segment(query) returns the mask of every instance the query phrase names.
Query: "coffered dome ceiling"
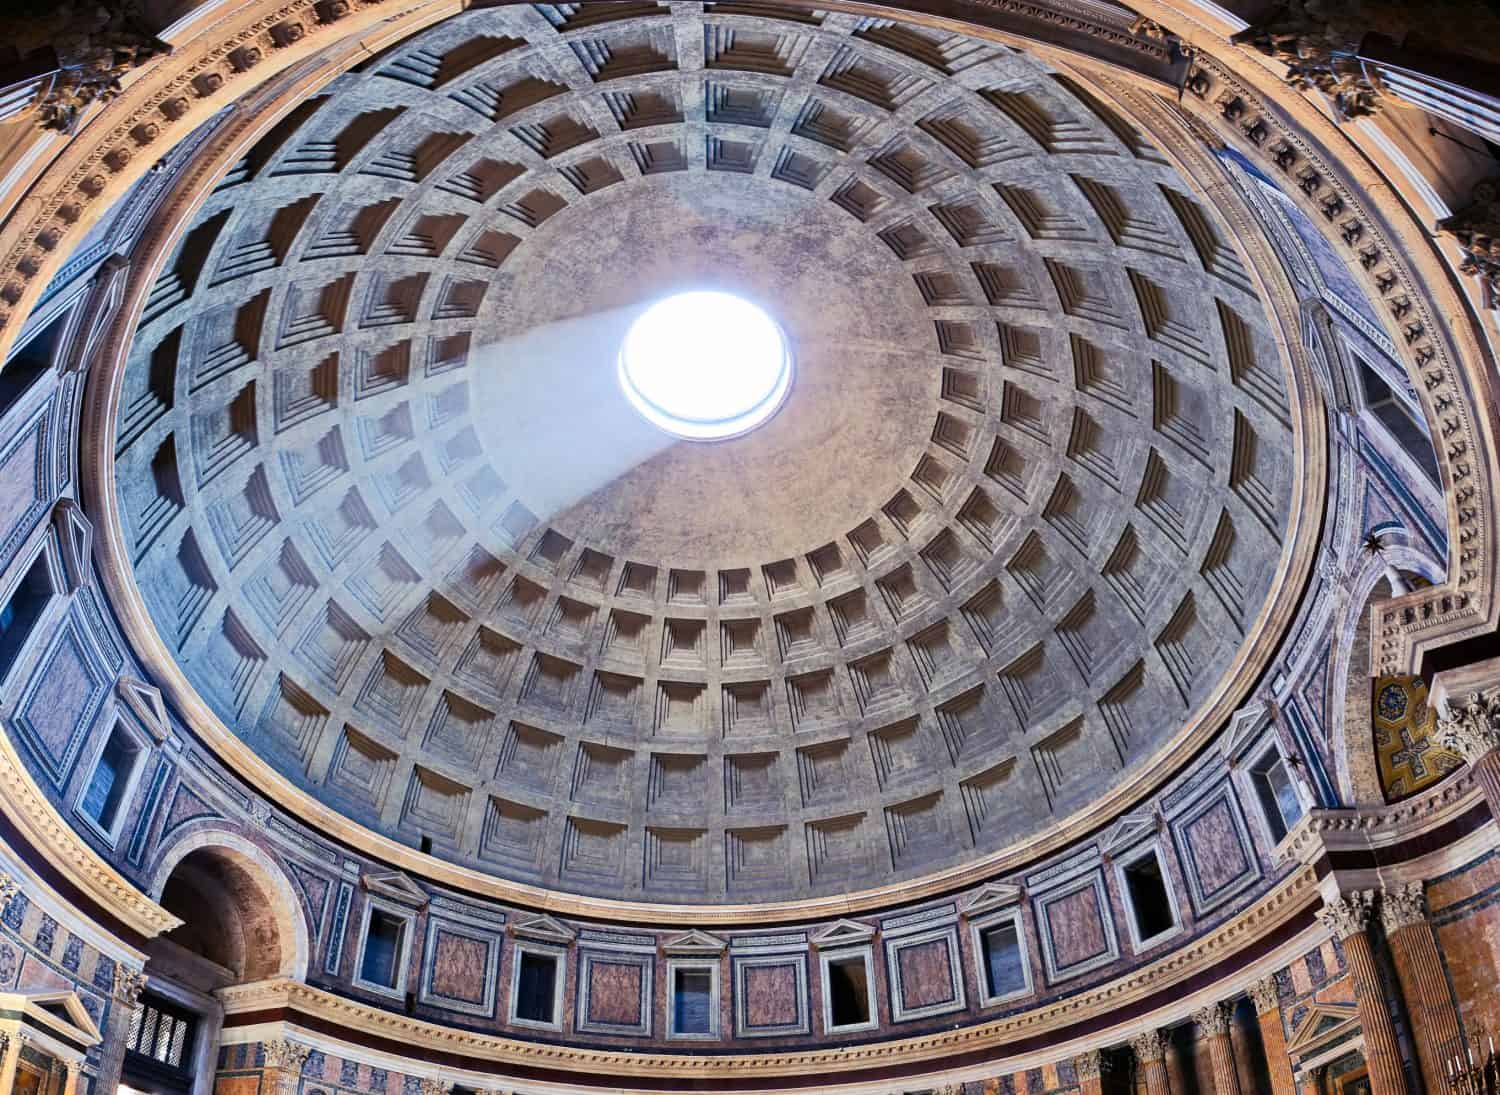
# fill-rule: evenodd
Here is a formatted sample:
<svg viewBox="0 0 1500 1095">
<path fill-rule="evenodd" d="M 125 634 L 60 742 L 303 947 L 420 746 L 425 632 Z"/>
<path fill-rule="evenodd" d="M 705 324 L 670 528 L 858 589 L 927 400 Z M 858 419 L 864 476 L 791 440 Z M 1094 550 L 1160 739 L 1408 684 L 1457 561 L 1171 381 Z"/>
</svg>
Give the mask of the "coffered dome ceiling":
<svg viewBox="0 0 1500 1095">
<path fill-rule="evenodd" d="M 585 893 L 674 901 L 755 901 L 856 890 L 954 865 L 1038 835 L 1141 772 L 1216 691 L 1255 631 L 1281 556 L 1292 491 L 1293 413 L 1267 315 L 1215 215 L 1136 129 L 1036 59 L 989 42 L 886 20 L 735 4 L 495 8 L 454 17 L 338 80 L 275 126 L 208 197 L 146 304 L 124 379 L 116 435 L 118 497 L 139 586 L 163 642 L 218 717 L 291 780 L 361 824 L 499 876 Z M 717 444 L 674 443 L 636 417 L 615 383 L 615 351 L 627 322 L 665 292 L 706 285 L 761 303 L 788 333 L 798 372 L 787 404 L 760 430 Z"/>
</svg>

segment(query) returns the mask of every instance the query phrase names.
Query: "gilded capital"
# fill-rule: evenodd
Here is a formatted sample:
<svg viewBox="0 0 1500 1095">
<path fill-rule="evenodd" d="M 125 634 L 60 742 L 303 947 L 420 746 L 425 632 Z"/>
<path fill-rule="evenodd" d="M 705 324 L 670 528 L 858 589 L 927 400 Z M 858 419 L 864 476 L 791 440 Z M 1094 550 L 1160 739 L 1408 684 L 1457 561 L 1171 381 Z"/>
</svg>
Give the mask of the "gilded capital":
<svg viewBox="0 0 1500 1095">
<path fill-rule="evenodd" d="M 1222 1003 L 1214 1003 L 1196 1011 L 1192 1017 L 1202 1036 L 1226 1035 L 1229 1029 L 1230 1015 L 1228 1008 Z"/>
<path fill-rule="evenodd" d="M 1326 904 L 1317 913 L 1318 919 L 1336 940 L 1347 939 L 1367 929 L 1373 906 L 1373 891 L 1352 891 Z"/>
<path fill-rule="evenodd" d="M 1129 1043 L 1132 1051 L 1139 1062 L 1146 1063 L 1163 1059 L 1166 1047 L 1166 1040 L 1159 1030 L 1151 1030 L 1138 1035 L 1132 1038 Z"/>
<path fill-rule="evenodd" d="M 1437 740 L 1442 747 L 1461 756 L 1471 764 L 1500 746 L 1500 692 L 1471 692 L 1458 704 L 1448 703 L 1437 721 Z"/>
<path fill-rule="evenodd" d="M 1264 1014 L 1278 1009 L 1280 1005 L 1280 999 L 1278 987 L 1274 975 L 1269 975 L 1249 985 L 1247 991 L 1251 999 L 1257 1015 Z"/>
<path fill-rule="evenodd" d="M 1380 904 L 1381 919 L 1385 932 L 1390 935 L 1405 927 L 1425 921 L 1427 915 L 1426 908 L 1424 884 L 1419 880 L 1383 891 Z"/>
<path fill-rule="evenodd" d="M 1096 1049 L 1084 1052 L 1074 1058 L 1074 1065 L 1079 1080 L 1098 1079 L 1105 1070 L 1105 1061 L 1102 1051 Z"/>
</svg>

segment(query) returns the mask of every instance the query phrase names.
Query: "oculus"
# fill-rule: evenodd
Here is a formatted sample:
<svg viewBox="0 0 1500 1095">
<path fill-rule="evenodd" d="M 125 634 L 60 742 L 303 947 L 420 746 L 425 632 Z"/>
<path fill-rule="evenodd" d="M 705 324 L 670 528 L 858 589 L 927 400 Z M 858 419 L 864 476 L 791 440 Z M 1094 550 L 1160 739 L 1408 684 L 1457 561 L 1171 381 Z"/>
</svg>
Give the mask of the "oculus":
<svg viewBox="0 0 1500 1095">
<path fill-rule="evenodd" d="M 655 302 L 634 320 L 621 345 L 618 361 L 618 381 L 631 404 L 648 421 L 670 435 L 690 441 L 715 441 L 742 435 L 765 423 L 783 404 L 792 383 L 792 355 L 781 328 L 762 308 L 726 292 L 700 290 L 679 293 Z"/>
</svg>

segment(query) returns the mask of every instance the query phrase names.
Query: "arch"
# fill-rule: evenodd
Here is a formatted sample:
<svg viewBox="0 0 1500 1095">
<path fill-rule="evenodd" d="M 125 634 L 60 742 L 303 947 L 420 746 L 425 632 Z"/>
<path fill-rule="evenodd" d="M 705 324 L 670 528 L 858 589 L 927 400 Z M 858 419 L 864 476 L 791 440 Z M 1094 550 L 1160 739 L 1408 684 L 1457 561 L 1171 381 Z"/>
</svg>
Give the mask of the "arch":
<svg viewBox="0 0 1500 1095">
<path fill-rule="evenodd" d="M 1385 804 L 1371 745 L 1370 697 L 1367 689 L 1355 698 L 1349 693 L 1352 679 L 1372 680 L 1369 640 L 1372 626 L 1372 606 L 1382 605 L 1393 595 L 1388 577 L 1389 570 L 1418 575 L 1436 585 L 1445 578 L 1442 564 L 1406 542 L 1410 539 L 1403 526 L 1389 526 L 1373 530 L 1385 541 L 1379 553 L 1363 552 L 1356 558 L 1360 564 L 1349 576 L 1346 596 L 1331 635 L 1333 655 L 1328 688 L 1328 701 L 1334 729 L 1330 743 L 1336 788 L 1345 806 Z M 1354 664 L 1358 655 L 1364 664 Z"/>
<path fill-rule="evenodd" d="M 184 889 L 174 888 L 173 898 L 205 884 L 222 886 L 228 906 L 217 911 L 221 919 L 232 916 L 239 924 L 220 924 L 241 929 L 239 941 L 227 936 L 218 955 L 205 955 L 232 969 L 245 982 L 274 977 L 304 978 L 309 965 L 311 948 L 307 925 L 295 888 L 283 868 L 261 848 L 235 832 L 212 827 L 195 832 L 168 848 L 151 880 L 150 895 L 159 902 L 167 903 L 169 885 L 175 879 Z M 257 931 L 264 942 L 270 943 L 268 928 L 274 929 L 273 954 L 254 953 L 245 941 L 245 934 Z M 252 924 L 246 924 L 247 903 L 258 901 L 271 911 L 270 920 L 259 918 Z M 190 922 L 174 931 L 190 934 L 194 926 Z M 186 865 L 189 869 L 184 875 L 179 872 Z"/>
</svg>

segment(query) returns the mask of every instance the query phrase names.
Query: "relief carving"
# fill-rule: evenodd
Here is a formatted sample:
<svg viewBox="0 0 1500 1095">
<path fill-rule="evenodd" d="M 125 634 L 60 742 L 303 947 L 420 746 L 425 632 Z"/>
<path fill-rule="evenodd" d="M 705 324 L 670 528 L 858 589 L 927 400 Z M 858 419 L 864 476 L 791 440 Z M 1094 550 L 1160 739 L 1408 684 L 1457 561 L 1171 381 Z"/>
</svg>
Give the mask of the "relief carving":
<svg viewBox="0 0 1500 1095">
<path fill-rule="evenodd" d="M 121 92 L 123 79 L 135 69 L 172 49 L 149 32 L 131 0 L 108 0 L 104 3 L 58 5 L 48 17 L 27 19 L 14 27 L 11 20 L 0 21 L 7 42 L 39 47 L 25 55 L 24 60 L 35 60 L 39 55 L 55 63 L 55 74 L 33 107 L 36 125 L 71 135 L 85 110 L 95 104 L 108 102 Z"/>
<path fill-rule="evenodd" d="M 1336 940 L 1347 939 L 1367 929 L 1373 906 L 1373 891 L 1352 891 L 1328 903 L 1318 911 L 1318 919 Z"/>
<path fill-rule="evenodd" d="M 1456 708 L 1451 702 L 1439 716 L 1437 724 L 1437 739 L 1442 747 L 1458 754 L 1473 763 L 1500 746 L 1500 694 L 1493 692 L 1474 692 L 1467 695 Z"/>
<path fill-rule="evenodd" d="M 1319 90 L 1330 97 L 1340 118 L 1349 119 L 1375 114 L 1380 108 L 1379 92 L 1366 77 L 1355 53 L 1366 26 L 1335 4 L 1326 6 L 1314 0 L 1291 0 L 1266 21 L 1236 34 L 1232 40 L 1252 47 L 1286 65 L 1285 82 L 1301 91 Z"/>
</svg>

